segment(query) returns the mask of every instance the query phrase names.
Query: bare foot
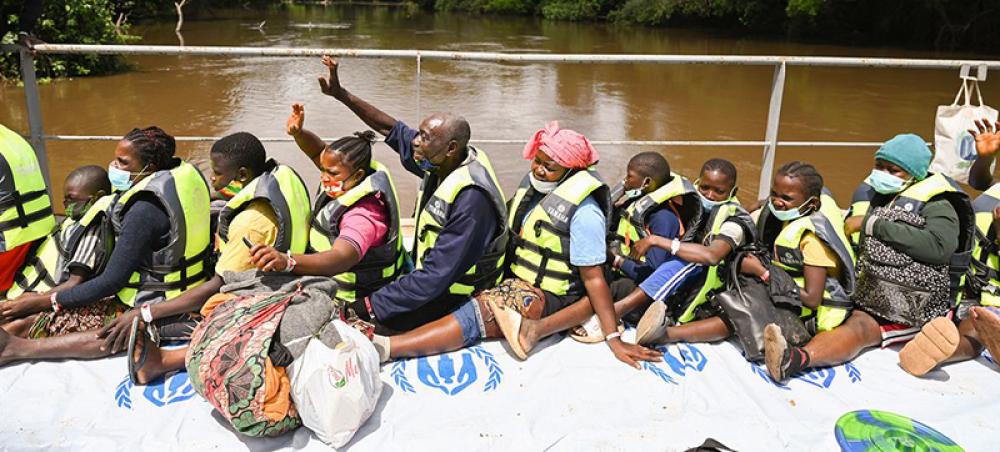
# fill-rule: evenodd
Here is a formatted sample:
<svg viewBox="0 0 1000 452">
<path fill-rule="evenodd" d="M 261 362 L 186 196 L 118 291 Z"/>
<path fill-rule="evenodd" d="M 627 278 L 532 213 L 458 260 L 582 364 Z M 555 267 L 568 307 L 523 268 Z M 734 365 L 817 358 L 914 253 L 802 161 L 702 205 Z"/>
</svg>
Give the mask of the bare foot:
<svg viewBox="0 0 1000 452">
<path fill-rule="evenodd" d="M 525 353 L 529 353 L 537 344 L 541 338 L 540 335 L 540 321 L 526 318 L 522 318 L 518 338 L 520 344 Z"/>
<path fill-rule="evenodd" d="M 10 355 L 12 355 L 8 349 L 10 343 L 14 338 L 7 332 L 4 329 L 0 328 L 0 367 L 7 364 L 14 360 Z"/>
<path fill-rule="evenodd" d="M 130 358 L 137 363 L 144 347 L 149 347 L 146 356 L 145 361 L 136 373 L 138 378 L 137 384 L 141 385 L 145 385 L 159 377 L 166 372 L 162 365 L 161 350 L 155 344 L 151 344 L 148 340 L 137 340 L 133 356 Z M 140 330 L 140 335 L 145 333 Z"/>
<path fill-rule="evenodd" d="M 980 337 L 983 344 L 989 351 L 995 362 L 1000 362 L 1000 317 L 995 312 L 983 307 L 972 307 L 972 316 L 973 325 Z"/>
</svg>

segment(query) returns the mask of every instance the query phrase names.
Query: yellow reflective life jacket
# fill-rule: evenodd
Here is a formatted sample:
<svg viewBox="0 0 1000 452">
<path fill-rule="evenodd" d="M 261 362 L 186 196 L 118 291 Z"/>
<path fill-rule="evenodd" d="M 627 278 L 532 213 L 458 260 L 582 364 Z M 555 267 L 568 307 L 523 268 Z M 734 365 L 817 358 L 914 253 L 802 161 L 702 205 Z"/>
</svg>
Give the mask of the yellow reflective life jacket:
<svg viewBox="0 0 1000 452">
<path fill-rule="evenodd" d="M 211 250 L 210 211 L 209 186 L 197 168 L 184 160 L 178 166 L 170 170 L 160 170 L 146 177 L 118 197 L 113 206 L 111 218 L 116 237 L 121 235 L 125 214 L 138 194 L 145 193 L 154 196 L 166 211 L 170 222 L 170 232 L 167 246 L 153 253 L 151 265 L 142 264 L 130 277 L 128 283 L 117 294 L 118 300 L 129 306 L 134 306 L 171 299 L 207 280 L 210 270 L 207 265 Z"/>
<path fill-rule="evenodd" d="M 0 124 L 0 253 L 8 251 L 27 243 L 43 238 L 56 229 L 56 223 L 43 175 L 33 148 L 21 136 Z"/>
<path fill-rule="evenodd" d="M 846 218 L 857 216 L 864 217 L 870 208 L 872 198 L 878 193 L 872 187 L 863 181 L 853 193 L 851 203 Z M 860 236 L 860 230 L 849 236 L 850 243 L 855 252 L 858 251 Z"/>
<path fill-rule="evenodd" d="M 107 195 L 96 200 L 79 220 L 75 221 L 68 217 L 63 221 L 58 230 L 52 233 L 33 250 L 26 259 L 19 273 L 15 275 L 14 284 L 8 292 L 7 297 L 12 300 L 26 292 L 46 292 L 69 278 L 67 265 L 75 253 L 85 233 L 92 226 L 101 228 L 97 233 L 98 243 L 95 244 L 95 252 L 99 254 L 95 259 L 96 266 L 92 270 L 95 275 L 100 273 L 113 246 L 113 238 L 107 218 L 107 213 L 114 199 L 114 195 Z"/>
<path fill-rule="evenodd" d="M 698 194 L 693 184 L 681 175 L 671 172 L 671 181 L 654 191 L 644 195 L 624 206 L 616 209 L 614 215 L 609 223 L 614 229 L 609 239 L 620 248 L 621 255 L 628 256 L 631 251 L 631 245 L 649 235 L 648 226 L 648 220 L 651 213 L 667 203 L 671 199 L 680 196 L 683 200 L 683 204 L 679 208 L 679 220 L 683 226 L 684 234 L 680 240 L 687 242 L 696 241 L 701 221 L 704 214 L 702 205 Z M 622 191 L 617 187 L 612 192 Z"/>
<path fill-rule="evenodd" d="M 973 258 L 973 269 L 977 284 L 980 303 L 985 306 L 1000 306 L 1000 258 L 998 254 L 1000 247 L 997 243 L 997 236 L 994 229 L 993 211 L 1000 203 L 1000 182 L 992 186 L 975 199 L 972 204 L 975 214 L 977 238 Z"/>
<path fill-rule="evenodd" d="M 571 218 L 581 203 L 592 193 L 606 217 L 610 211 L 609 189 L 595 170 L 579 171 L 567 178 L 535 204 L 530 203 L 537 192 L 531 187 L 529 175 L 523 179 L 510 203 L 510 209 L 513 213 L 510 217 L 508 226 L 512 233 L 512 259 L 510 270 L 514 275 L 538 288 L 557 295 L 582 294 L 584 290 L 578 268 L 570 264 L 570 230 Z"/>
<path fill-rule="evenodd" d="M 271 170 L 260 175 L 254 179 L 225 204 L 219 215 L 218 234 L 222 243 L 229 242 L 229 225 L 251 202 L 258 200 L 266 201 L 272 209 L 278 222 L 278 229 L 274 248 L 282 252 L 289 252 L 300 255 L 306 251 L 308 239 L 310 210 L 308 192 L 300 176 L 290 166 L 278 165 Z"/>
<path fill-rule="evenodd" d="M 719 235 L 723 224 L 727 221 L 734 221 L 743 229 L 744 239 L 741 248 L 753 245 L 756 241 L 756 227 L 749 213 L 741 207 L 737 199 L 734 197 L 714 207 L 710 212 L 704 228 L 705 234 L 699 234 L 703 237 L 700 244 L 708 247 Z M 700 288 L 693 289 L 687 292 L 692 295 L 676 320 L 680 323 L 686 323 L 696 319 L 696 310 L 718 292 L 724 289 L 725 283 L 725 273 L 722 273 L 729 263 L 728 258 L 721 261 L 719 265 L 709 266 L 706 272 L 706 277 Z M 729 256 L 734 256 L 740 250 L 735 247 Z"/>
<path fill-rule="evenodd" d="M 493 203 L 498 227 L 504 228 L 484 251 L 478 262 L 455 281 L 450 282 L 448 293 L 455 295 L 471 295 L 481 290 L 495 286 L 503 276 L 505 254 L 508 240 L 507 221 L 507 208 L 504 202 L 504 196 L 487 154 L 472 146 L 467 146 L 468 156 L 464 163 L 439 182 L 438 177 L 430 173 L 426 173 L 418 191 L 414 243 L 413 249 L 416 269 L 422 268 L 428 251 L 434 247 L 440 233 L 452 212 L 454 202 L 462 190 L 474 187 L 483 191 Z M 425 200 L 425 193 L 436 184 L 433 193 Z"/>
<path fill-rule="evenodd" d="M 805 288 L 804 267 L 804 257 L 799 246 L 806 232 L 812 232 L 828 247 L 833 251 L 840 264 L 841 280 L 827 275 L 822 301 L 812 318 L 813 311 L 803 306 L 801 314 L 816 323 L 809 328 L 819 332 L 828 331 L 843 323 L 853 306 L 850 296 L 856 286 L 855 257 L 844 231 L 841 211 L 828 191 L 824 189 L 820 198 L 821 206 L 818 211 L 783 224 L 773 216 L 767 206 L 762 210 L 758 223 L 758 232 L 764 245 L 773 251 L 773 264 L 787 271 L 799 286 Z"/>
<path fill-rule="evenodd" d="M 315 215 L 310 233 L 310 248 L 317 253 L 329 250 L 340 233 L 339 223 L 342 217 L 350 208 L 369 195 L 376 194 L 385 204 L 389 213 L 389 222 L 384 245 L 370 248 L 360 262 L 349 270 L 334 276 L 339 286 L 334 297 L 349 304 L 368 296 L 376 290 L 394 281 L 403 270 L 406 256 L 400 231 L 400 221 L 401 213 L 394 184 L 387 168 L 379 162 L 372 161 L 370 174 L 356 186 L 334 199 L 322 193 L 318 194 L 315 206 Z"/>
</svg>

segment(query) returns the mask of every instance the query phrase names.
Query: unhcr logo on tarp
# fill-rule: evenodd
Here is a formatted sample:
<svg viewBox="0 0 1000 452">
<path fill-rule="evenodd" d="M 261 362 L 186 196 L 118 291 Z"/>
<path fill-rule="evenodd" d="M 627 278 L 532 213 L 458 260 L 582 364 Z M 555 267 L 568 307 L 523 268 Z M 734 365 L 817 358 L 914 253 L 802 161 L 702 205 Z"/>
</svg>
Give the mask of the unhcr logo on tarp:
<svg viewBox="0 0 1000 452">
<path fill-rule="evenodd" d="M 164 378 L 160 378 L 151 384 L 144 386 L 142 394 L 147 401 L 156 407 L 160 407 L 190 399 L 196 394 L 186 372 L 178 372 Z M 133 385 L 130 379 L 127 375 L 117 386 L 114 392 L 115 403 L 119 408 L 132 409 L 133 405 L 132 393 Z"/>
<path fill-rule="evenodd" d="M 787 383 L 780 383 L 773 380 L 763 366 L 754 363 L 750 363 L 751 369 L 757 376 L 776 387 L 786 390 L 792 390 L 789 386 L 791 381 L 800 381 L 824 389 L 830 388 L 837 376 L 836 367 L 816 368 L 809 369 L 796 375 Z M 853 363 L 849 362 L 842 366 L 851 383 L 856 383 L 861 381 L 861 374 L 859 369 Z"/>
<path fill-rule="evenodd" d="M 668 347 L 663 345 L 655 348 L 663 353 L 663 363 L 642 362 L 642 367 L 656 376 L 665 383 L 678 384 L 677 380 L 673 377 L 684 377 L 691 371 L 701 372 L 705 367 L 708 362 L 707 356 L 692 344 L 683 343 L 676 346 L 677 356 L 672 353 Z"/>
<path fill-rule="evenodd" d="M 475 346 L 460 351 L 429 357 L 401 360 L 394 363 L 390 374 L 397 387 L 404 392 L 417 393 L 419 387 L 411 378 L 415 371 L 416 381 L 422 386 L 454 396 L 472 387 L 482 387 L 482 393 L 494 390 L 503 381 L 503 372 L 494 355 L 480 346 Z"/>
</svg>

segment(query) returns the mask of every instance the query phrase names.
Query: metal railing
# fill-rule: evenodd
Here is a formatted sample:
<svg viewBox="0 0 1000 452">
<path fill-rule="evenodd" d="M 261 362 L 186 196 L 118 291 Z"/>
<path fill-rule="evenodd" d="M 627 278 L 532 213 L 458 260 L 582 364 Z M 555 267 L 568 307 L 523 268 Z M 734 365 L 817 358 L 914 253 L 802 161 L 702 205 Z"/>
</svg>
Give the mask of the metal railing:
<svg viewBox="0 0 1000 452">
<path fill-rule="evenodd" d="M 780 146 L 815 147 L 877 147 L 881 142 L 818 141 L 777 141 L 787 66 L 932 69 L 961 69 L 966 76 L 971 68 L 978 68 L 979 78 L 984 78 L 988 68 L 1000 68 L 1000 61 L 941 59 L 786 56 L 686 55 L 506 53 L 421 50 L 335 49 L 198 46 L 105 45 L 45 44 L 34 47 L 36 52 L 42 54 L 154 55 L 241 56 L 277 57 L 312 57 L 326 55 L 341 57 L 411 59 L 416 60 L 416 114 L 421 117 L 421 65 L 423 60 L 466 61 L 536 64 L 543 63 L 571 64 L 575 63 L 602 64 L 629 63 L 656 64 L 698 64 L 770 66 L 774 68 L 764 140 L 679 141 L 661 140 L 596 139 L 591 141 L 598 145 L 663 146 L 712 146 L 763 147 L 758 197 L 762 198 L 769 193 L 776 149 Z M 33 55 L 24 49 L 11 45 L 2 45 L 0 52 L 20 52 L 21 66 L 30 130 L 29 140 L 36 151 L 47 181 L 49 177 L 45 141 L 100 140 L 118 141 L 120 136 L 44 134 L 37 83 L 33 63 Z M 524 139 L 472 140 L 481 144 L 522 144 Z M 201 136 L 177 136 L 177 141 L 214 141 L 221 137 Z M 292 141 L 290 137 L 263 137 L 262 141 Z"/>
</svg>

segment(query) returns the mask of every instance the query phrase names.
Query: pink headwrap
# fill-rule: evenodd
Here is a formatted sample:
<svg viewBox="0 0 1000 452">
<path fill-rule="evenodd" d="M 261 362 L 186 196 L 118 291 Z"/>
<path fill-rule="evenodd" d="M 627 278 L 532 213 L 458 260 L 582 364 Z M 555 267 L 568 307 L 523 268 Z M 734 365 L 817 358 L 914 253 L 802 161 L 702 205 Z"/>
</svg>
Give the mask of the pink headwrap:
<svg viewBox="0 0 1000 452">
<path fill-rule="evenodd" d="M 529 161 L 533 159 L 541 146 L 545 147 L 544 152 L 561 166 L 572 169 L 584 169 L 596 163 L 599 159 L 598 153 L 585 136 L 575 131 L 567 129 L 560 129 L 558 121 L 551 121 L 542 129 L 536 132 L 523 149 L 523 157 Z"/>
</svg>

